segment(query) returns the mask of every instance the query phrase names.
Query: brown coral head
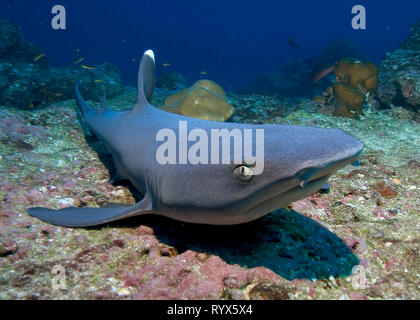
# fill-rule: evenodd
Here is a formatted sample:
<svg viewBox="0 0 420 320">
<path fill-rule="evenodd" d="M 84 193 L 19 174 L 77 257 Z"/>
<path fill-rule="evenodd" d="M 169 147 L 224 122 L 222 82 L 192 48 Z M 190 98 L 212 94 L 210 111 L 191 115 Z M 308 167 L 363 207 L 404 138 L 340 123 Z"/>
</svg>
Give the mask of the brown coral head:
<svg viewBox="0 0 420 320">
<path fill-rule="evenodd" d="M 165 101 L 165 105 L 161 108 L 166 111 L 205 120 L 220 121 L 226 121 L 234 114 L 235 110 L 227 101 L 225 91 L 216 83 L 210 80 L 200 80 L 191 87 L 183 90 L 169 97 Z"/>
<path fill-rule="evenodd" d="M 342 81 L 353 87 L 363 89 L 372 92 L 376 91 L 378 84 L 378 67 L 374 63 L 351 59 L 344 59 L 338 63 L 334 71 L 336 76 L 338 80 Z"/>
<path fill-rule="evenodd" d="M 334 95 L 336 99 L 336 107 L 334 111 L 334 116 L 339 116 L 351 118 L 356 119 L 362 112 L 362 108 L 365 101 L 365 95 L 357 89 L 343 82 L 336 82 L 333 87 Z"/>
</svg>

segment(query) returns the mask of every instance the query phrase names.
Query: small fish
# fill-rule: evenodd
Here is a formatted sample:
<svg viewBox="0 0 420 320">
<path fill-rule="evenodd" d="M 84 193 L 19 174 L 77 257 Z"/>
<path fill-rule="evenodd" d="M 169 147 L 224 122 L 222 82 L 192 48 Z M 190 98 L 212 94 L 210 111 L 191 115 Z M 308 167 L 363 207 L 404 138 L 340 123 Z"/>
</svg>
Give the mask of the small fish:
<svg viewBox="0 0 420 320">
<path fill-rule="evenodd" d="M 78 58 L 78 59 L 74 61 L 73 65 L 79 64 L 81 62 L 85 60 L 85 57 L 80 57 L 82 58 Z"/>
<path fill-rule="evenodd" d="M 201 71 L 200 74 L 202 75 L 206 75 L 208 73 L 205 71 Z"/>
<path fill-rule="evenodd" d="M 167 67 L 171 66 L 171 63 L 163 63 L 163 65 L 162 63 L 163 67 Z"/>
<path fill-rule="evenodd" d="M 93 66 L 83 65 L 80 66 L 84 69 L 91 70 L 97 70 L 97 68 Z"/>
<path fill-rule="evenodd" d="M 33 61 L 36 62 L 41 59 L 41 58 L 45 56 L 45 54 L 43 53 L 39 54 L 38 55 L 34 57 Z"/>
<path fill-rule="evenodd" d="M 94 81 L 96 83 L 100 83 L 104 81 L 102 80 L 98 79 Z"/>
<path fill-rule="evenodd" d="M 296 44 L 295 40 L 293 38 L 289 37 L 286 40 L 287 44 L 292 47 L 297 49 L 302 48 L 297 44 Z"/>
<path fill-rule="evenodd" d="M 318 72 L 313 78 L 313 82 L 317 82 L 321 80 L 323 78 L 328 75 L 335 69 L 335 65 L 332 65 L 332 66 L 325 68 Z"/>
</svg>

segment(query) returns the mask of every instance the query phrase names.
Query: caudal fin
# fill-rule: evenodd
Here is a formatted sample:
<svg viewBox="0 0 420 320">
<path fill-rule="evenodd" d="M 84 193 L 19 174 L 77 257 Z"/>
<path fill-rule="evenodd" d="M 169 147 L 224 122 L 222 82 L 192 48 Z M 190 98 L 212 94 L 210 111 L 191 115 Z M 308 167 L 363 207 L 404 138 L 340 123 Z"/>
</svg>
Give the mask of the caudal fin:
<svg viewBox="0 0 420 320">
<path fill-rule="evenodd" d="M 96 111 L 90 108 L 87 103 L 83 98 L 80 93 L 79 88 L 79 81 L 76 81 L 75 87 L 75 91 L 76 99 L 78 105 L 83 117 L 86 119 L 91 116 L 97 113 L 96 112 Z"/>
</svg>

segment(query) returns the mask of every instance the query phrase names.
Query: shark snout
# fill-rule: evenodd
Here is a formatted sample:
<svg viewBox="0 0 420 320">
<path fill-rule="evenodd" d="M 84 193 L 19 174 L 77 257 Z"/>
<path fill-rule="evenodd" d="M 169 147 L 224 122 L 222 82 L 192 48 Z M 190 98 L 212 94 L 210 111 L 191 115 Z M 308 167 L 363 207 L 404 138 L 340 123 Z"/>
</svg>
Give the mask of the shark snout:
<svg viewBox="0 0 420 320">
<path fill-rule="evenodd" d="M 350 164 L 354 164 L 358 161 L 364 146 L 359 140 L 338 129 L 329 129 L 329 137 L 323 141 L 324 154 L 319 154 L 321 155 L 316 165 L 307 167 L 299 171 L 297 175 L 299 177 L 301 186 L 305 185 L 306 183 L 330 176 L 332 175 L 342 168 Z"/>
</svg>

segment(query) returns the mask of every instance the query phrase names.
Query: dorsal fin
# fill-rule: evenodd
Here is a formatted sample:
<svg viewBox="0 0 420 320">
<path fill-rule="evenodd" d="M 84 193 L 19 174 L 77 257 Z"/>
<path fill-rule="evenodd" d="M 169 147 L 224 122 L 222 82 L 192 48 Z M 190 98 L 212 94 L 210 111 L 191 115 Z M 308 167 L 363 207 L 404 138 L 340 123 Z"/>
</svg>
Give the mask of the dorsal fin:
<svg viewBox="0 0 420 320">
<path fill-rule="evenodd" d="M 138 84 L 137 103 L 134 109 L 135 112 L 141 110 L 144 106 L 148 105 L 148 103 L 152 97 L 154 88 L 155 76 L 155 59 L 154 54 L 152 50 L 147 50 L 144 54 L 141 60 L 139 68 L 138 77 Z"/>
<path fill-rule="evenodd" d="M 106 100 L 107 91 L 106 88 L 103 97 L 102 95 L 101 102 L 101 108 L 100 113 L 103 113 L 109 110 L 108 105 L 107 107 Z"/>
</svg>

